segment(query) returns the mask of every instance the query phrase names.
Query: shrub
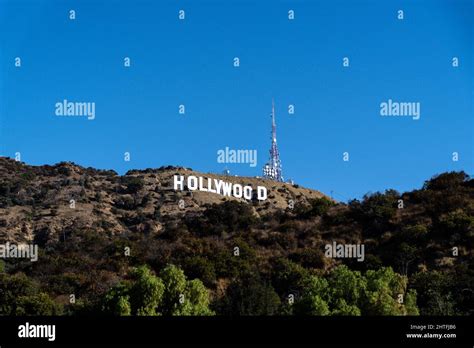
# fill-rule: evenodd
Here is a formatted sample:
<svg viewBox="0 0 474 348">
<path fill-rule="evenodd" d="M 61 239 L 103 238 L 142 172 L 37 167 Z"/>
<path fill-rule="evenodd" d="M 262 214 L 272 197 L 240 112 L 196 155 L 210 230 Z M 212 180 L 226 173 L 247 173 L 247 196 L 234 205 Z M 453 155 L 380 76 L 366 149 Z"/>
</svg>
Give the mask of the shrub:
<svg viewBox="0 0 474 348">
<path fill-rule="evenodd" d="M 129 176 L 125 176 L 121 178 L 121 183 L 126 186 L 125 190 L 122 191 L 123 193 L 134 194 L 138 192 L 142 189 L 143 189 L 145 183 L 144 182 L 143 178 L 139 177 Z"/>
</svg>

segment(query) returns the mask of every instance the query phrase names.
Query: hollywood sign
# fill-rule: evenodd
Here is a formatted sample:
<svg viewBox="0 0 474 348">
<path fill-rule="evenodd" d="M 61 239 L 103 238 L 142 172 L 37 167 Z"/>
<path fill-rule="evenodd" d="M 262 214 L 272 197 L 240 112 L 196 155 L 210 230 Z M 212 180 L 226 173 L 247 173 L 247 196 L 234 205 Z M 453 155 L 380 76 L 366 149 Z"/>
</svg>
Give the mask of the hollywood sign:
<svg viewBox="0 0 474 348">
<path fill-rule="evenodd" d="M 252 200 L 254 191 L 252 187 L 248 185 L 244 186 L 240 184 L 235 184 L 218 179 L 214 179 L 192 176 L 185 177 L 181 175 L 174 175 L 174 190 L 184 190 L 185 181 L 187 188 L 191 191 L 198 191 L 214 193 L 225 196 L 232 196 L 236 198 L 243 198 L 247 200 Z M 261 201 L 267 199 L 267 189 L 263 186 L 257 186 L 256 194 L 256 198 Z"/>
</svg>

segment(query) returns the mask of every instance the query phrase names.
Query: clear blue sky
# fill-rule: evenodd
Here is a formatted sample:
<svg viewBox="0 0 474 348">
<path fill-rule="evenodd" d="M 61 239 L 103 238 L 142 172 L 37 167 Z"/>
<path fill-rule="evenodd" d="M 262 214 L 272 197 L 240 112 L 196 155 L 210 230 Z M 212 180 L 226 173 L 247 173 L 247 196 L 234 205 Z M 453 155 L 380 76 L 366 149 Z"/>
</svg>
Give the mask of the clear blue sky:
<svg viewBox="0 0 474 348">
<path fill-rule="evenodd" d="M 19 150 L 23 162 L 36 165 L 72 161 L 81 165 L 115 170 L 122 174 L 129 169 L 178 165 L 205 172 L 221 172 L 225 166 L 217 162 L 217 150 L 226 148 L 258 150 L 258 166 L 252 169 L 248 164 L 227 165 L 233 174 L 250 176 L 261 175 L 261 167 L 268 160 L 271 101 L 275 97 L 278 130 L 278 141 L 285 176 L 302 185 L 328 193 L 332 190 L 336 199 L 359 198 L 365 193 L 392 188 L 402 191 L 420 187 L 423 181 L 440 172 L 463 169 L 472 175 L 474 167 L 473 1 L 452 0 L 440 1 L 256 1 L 48 1 L 0 0 L 0 155 L 11 157 Z M 55 103 L 63 100 L 96 102 L 96 119 L 55 117 Z M 421 118 L 417 121 L 407 118 L 385 118 L 380 116 L 380 103 L 389 100 L 421 103 Z M 178 115 L 178 104 L 186 104 L 186 115 Z M 178 9 L 186 10 L 186 20 L 178 20 Z M 342 57 L 350 57 L 350 68 L 342 67 Z M 123 68 L 123 59 L 131 57 L 131 68 Z M 21 69 L 14 66 L 14 57 L 22 57 Z M 240 57 L 241 67 L 233 68 L 233 57 Z M 459 68 L 451 67 L 452 57 L 459 57 Z M 287 114 L 288 104 L 295 104 L 295 115 Z M 350 162 L 342 162 L 343 151 L 350 152 Z M 288 21 L 288 9 L 295 10 L 295 20 Z M 405 20 L 397 20 L 398 9 L 404 9 Z M 77 11 L 73 22 L 67 17 L 70 9 Z M 131 152 L 131 162 L 123 161 L 125 151 Z M 452 162 L 453 151 L 459 152 L 459 162 Z"/>
</svg>

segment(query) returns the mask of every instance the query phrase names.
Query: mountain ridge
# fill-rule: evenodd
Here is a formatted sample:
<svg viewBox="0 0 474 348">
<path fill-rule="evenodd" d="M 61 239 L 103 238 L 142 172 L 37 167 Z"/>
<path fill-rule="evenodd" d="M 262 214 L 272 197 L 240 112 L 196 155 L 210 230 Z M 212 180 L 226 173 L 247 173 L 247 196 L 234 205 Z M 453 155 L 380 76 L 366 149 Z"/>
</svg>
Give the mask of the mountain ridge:
<svg viewBox="0 0 474 348">
<path fill-rule="evenodd" d="M 59 240 L 61 227 L 73 224 L 80 228 L 91 228 L 95 224 L 102 224 L 111 234 L 124 233 L 127 228 L 114 216 L 124 212 L 132 218 L 139 213 L 150 214 L 163 217 L 201 211 L 209 205 L 232 201 L 247 202 L 252 206 L 255 214 L 260 216 L 298 204 L 307 204 L 310 199 L 328 197 L 319 191 L 305 188 L 293 184 L 273 181 L 255 177 L 228 176 L 211 173 L 201 173 L 185 167 L 163 166 L 159 168 L 131 169 L 121 176 L 112 170 L 103 170 L 81 166 L 71 162 L 60 162 L 54 165 L 33 166 L 1 156 L 0 165 L 1 192 L 3 196 L 0 202 L 0 239 L 19 242 L 34 241 L 36 231 L 47 231 L 48 236 L 55 235 Z M 191 191 L 187 187 L 182 191 L 173 189 L 173 175 L 204 177 L 242 185 L 263 186 L 268 189 L 268 197 L 266 201 L 248 200 L 209 192 Z M 161 230 L 161 224 L 155 222 L 146 227 L 157 233 Z"/>
</svg>

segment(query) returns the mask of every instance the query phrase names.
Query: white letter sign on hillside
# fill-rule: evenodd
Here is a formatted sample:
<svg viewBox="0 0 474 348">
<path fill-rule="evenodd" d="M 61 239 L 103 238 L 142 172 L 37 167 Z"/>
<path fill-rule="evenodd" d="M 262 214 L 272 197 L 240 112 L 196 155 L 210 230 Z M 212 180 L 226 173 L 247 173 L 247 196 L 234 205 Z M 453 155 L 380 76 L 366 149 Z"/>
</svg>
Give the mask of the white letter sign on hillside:
<svg viewBox="0 0 474 348">
<path fill-rule="evenodd" d="M 253 195 L 253 189 L 250 185 L 244 186 L 240 184 L 235 184 L 218 179 L 215 179 L 191 176 L 186 177 L 181 175 L 174 175 L 174 185 L 173 183 L 174 190 L 184 190 L 184 182 L 190 191 L 195 191 L 210 192 L 225 196 L 232 196 L 236 198 L 243 198 L 247 200 L 251 200 Z M 257 186 L 257 199 L 261 201 L 267 199 L 267 189 L 263 186 Z"/>
</svg>

